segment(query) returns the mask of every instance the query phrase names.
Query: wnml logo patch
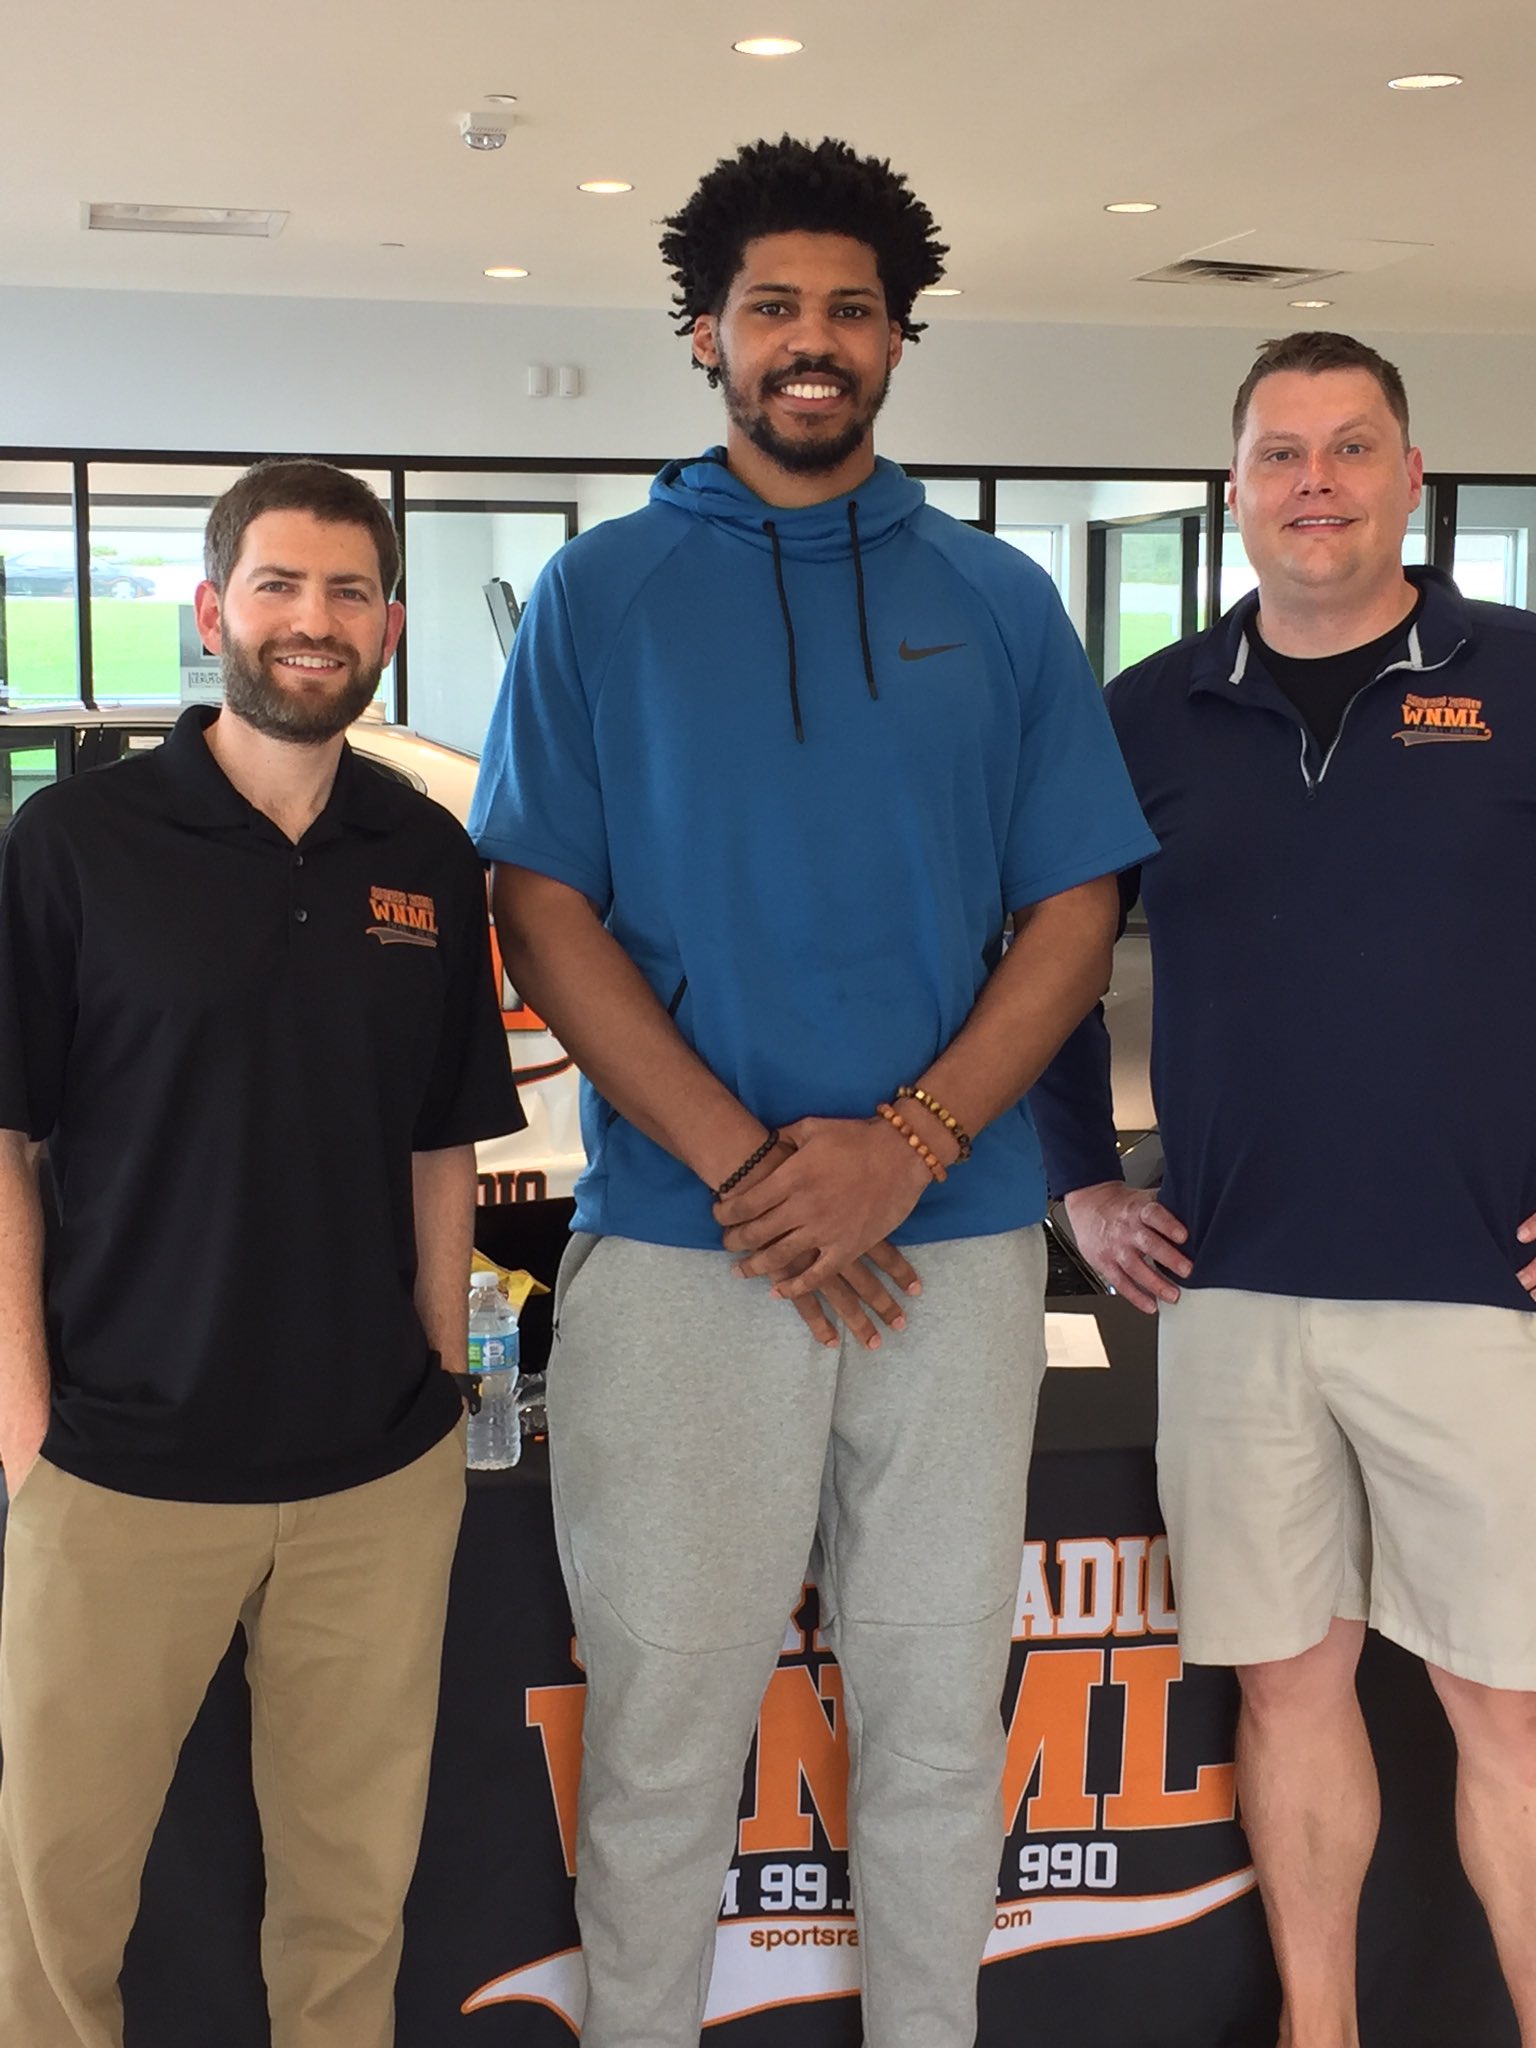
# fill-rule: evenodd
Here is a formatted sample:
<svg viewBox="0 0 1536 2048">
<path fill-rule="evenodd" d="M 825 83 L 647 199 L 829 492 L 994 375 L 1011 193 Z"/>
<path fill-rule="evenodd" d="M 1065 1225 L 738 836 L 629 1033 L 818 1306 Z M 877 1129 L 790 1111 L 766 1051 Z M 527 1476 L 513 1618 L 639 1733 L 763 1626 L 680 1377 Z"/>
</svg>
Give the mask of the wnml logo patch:
<svg viewBox="0 0 1536 2048">
<path fill-rule="evenodd" d="M 1426 697 L 1409 693 L 1405 697 L 1402 710 L 1403 726 L 1392 736 L 1408 747 L 1436 743 L 1487 742 L 1493 737 L 1492 731 L 1481 719 L 1483 699 L 1445 695 Z"/>
<path fill-rule="evenodd" d="M 1015 1649 L 1003 1711 L 1008 1730 L 1003 1802 L 1008 1832 L 985 1963 L 1008 1965 L 1041 1950 L 1151 1936 L 1207 1916 L 1252 1891 L 1255 1881 L 1236 1816 L 1230 1722 L 1211 1713 L 1209 1694 L 1187 1701 L 1164 1536 L 1076 1537 L 1025 1545 L 1014 1622 Z M 817 1594 L 808 1588 L 765 1694 L 738 1827 L 737 1855 L 725 1881 L 705 2023 L 712 2025 L 805 2001 L 855 1996 L 860 1987 L 860 1953 L 848 1882 L 847 1744 L 840 1670 L 820 1632 Z M 573 1871 L 585 1688 L 580 1682 L 527 1688 L 525 1720 L 539 1734 L 568 1873 Z M 544 2005 L 579 2033 L 587 1993 L 581 1951 L 570 1948 L 506 1969 L 467 1995 L 464 2014 L 519 2001 Z"/>
<path fill-rule="evenodd" d="M 367 935 L 373 936 L 382 944 L 408 944 L 433 948 L 439 944 L 435 904 L 431 896 L 380 887 L 369 887 L 369 906 L 372 922 L 366 927 Z"/>
</svg>

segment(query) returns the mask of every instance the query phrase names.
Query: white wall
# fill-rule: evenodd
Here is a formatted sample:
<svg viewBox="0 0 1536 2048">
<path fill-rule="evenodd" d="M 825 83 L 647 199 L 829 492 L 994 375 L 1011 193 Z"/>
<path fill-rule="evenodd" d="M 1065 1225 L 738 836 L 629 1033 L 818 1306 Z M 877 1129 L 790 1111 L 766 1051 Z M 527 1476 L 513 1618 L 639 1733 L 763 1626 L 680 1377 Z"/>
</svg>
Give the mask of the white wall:
<svg viewBox="0 0 1536 2048">
<path fill-rule="evenodd" d="M 0 288 L 0 445 L 395 454 L 654 457 L 693 450 L 718 435 L 719 407 L 661 310 L 633 312 Z M 1099 467 L 1223 465 L 1227 457 L 1226 411 L 1257 341 L 1287 325 L 1287 308 L 1260 302 L 1254 330 L 970 324 L 944 313 L 899 368 L 881 438 L 886 451 L 905 461 Z M 1403 367 L 1415 409 L 1416 433 L 1432 468 L 1536 474 L 1536 336 L 1365 334 Z M 579 400 L 523 396 L 528 362 L 579 364 L 585 385 Z"/>
<path fill-rule="evenodd" d="M 566 539 L 565 521 L 557 514 L 502 514 L 467 511 L 416 514 L 408 525 L 407 591 L 410 620 L 410 721 L 429 735 L 470 752 L 479 752 L 504 663 L 482 587 L 491 576 L 505 577 L 520 600 L 525 600 L 542 566 Z"/>
</svg>

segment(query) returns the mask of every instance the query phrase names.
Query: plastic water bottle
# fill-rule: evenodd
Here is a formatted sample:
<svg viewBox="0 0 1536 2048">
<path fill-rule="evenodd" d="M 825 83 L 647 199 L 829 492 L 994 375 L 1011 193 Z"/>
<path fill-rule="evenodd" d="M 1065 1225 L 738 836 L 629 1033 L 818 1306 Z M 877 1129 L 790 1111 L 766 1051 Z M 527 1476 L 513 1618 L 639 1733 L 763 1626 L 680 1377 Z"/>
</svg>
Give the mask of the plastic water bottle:
<svg viewBox="0 0 1536 2048">
<path fill-rule="evenodd" d="M 517 1314 L 499 1290 L 494 1273 L 480 1272 L 473 1275 L 469 1296 L 468 1370 L 474 1377 L 481 1398 L 478 1412 L 469 1416 L 467 1462 L 472 1470 L 510 1469 L 519 1461 L 521 1445 L 518 1399 L 520 1344 Z"/>
</svg>

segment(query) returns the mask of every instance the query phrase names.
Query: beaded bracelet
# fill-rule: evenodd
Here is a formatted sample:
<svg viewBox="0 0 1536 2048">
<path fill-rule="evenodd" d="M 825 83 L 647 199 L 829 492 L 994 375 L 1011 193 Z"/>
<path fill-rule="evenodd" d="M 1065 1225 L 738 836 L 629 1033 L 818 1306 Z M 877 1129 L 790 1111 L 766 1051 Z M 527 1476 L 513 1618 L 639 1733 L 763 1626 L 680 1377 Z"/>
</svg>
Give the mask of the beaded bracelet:
<svg viewBox="0 0 1536 2048">
<path fill-rule="evenodd" d="M 776 1129 L 770 1129 L 766 1138 L 725 1181 L 712 1191 L 713 1200 L 717 1202 L 722 1200 L 761 1163 L 768 1157 L 780 1140 L 780 1132 Z"/>
<path fill-rule="evenodd" d="M 908 1099 L 915 1100 L 930 1112 L 949 1132 L 955 1139 L 958 1147 L 958 1164 L 967 1161 L 972 1155 L 972 1139 L 955 1117 L 921 1086 L 903 1085 L 897 1089 L 896 1100 Z"/>
<path fill-rule="evenodd" d="M 919 1156 L 934 1181 L 941 1183 L 947 1179 L 947 1171 L 936 1155 L 890 1104 L 881 1102 L 877 1107 L 877 1114 L 890 1124 Z"/>
</svg>

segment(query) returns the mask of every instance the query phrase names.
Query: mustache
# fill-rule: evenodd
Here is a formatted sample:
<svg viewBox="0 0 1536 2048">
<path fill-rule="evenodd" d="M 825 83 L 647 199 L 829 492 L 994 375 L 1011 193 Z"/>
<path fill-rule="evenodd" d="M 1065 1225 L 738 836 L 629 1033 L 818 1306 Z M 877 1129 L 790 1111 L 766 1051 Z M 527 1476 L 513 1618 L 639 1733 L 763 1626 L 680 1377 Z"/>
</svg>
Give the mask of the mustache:
<svg viewBox="0 0 1536 2048">
<path fill-rule="evenodd" d="M 315 640 L 299 637 L 280 642 L 272 641 L 262 644 L 258 651 L 258 658 L 263 661 L 279 658 L 285 655 L 320 655 L 340 660 L 349 665 L 355 665 L 357 660 L 356 651 L 347 645 L 333 640 Z"/>
</svg>

